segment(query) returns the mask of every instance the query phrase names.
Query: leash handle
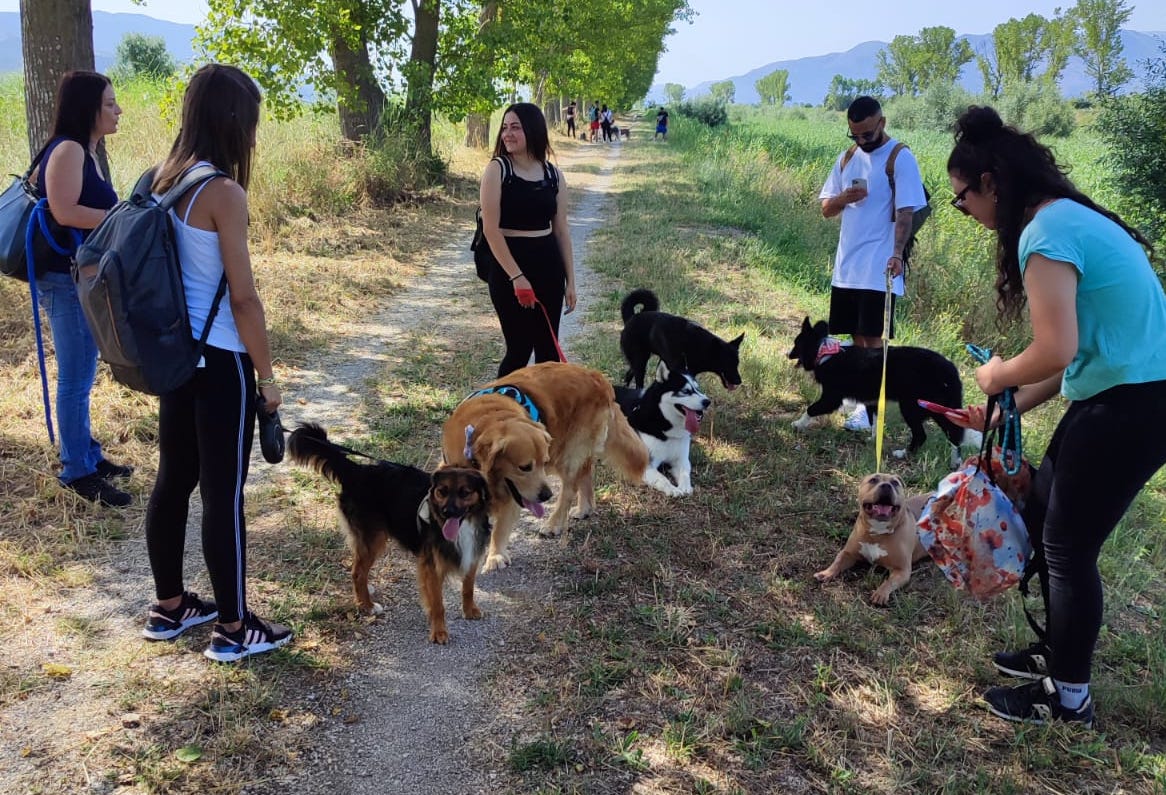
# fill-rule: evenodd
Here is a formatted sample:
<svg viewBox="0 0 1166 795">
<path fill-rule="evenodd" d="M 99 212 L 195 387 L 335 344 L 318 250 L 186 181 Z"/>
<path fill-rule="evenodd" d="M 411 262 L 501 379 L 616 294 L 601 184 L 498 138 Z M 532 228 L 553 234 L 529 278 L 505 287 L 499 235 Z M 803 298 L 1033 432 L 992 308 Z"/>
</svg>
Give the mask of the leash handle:
<svg viewBox="0 0 1166 795">
<path fill-rule="evenodd" d="M 1001 448 L 1001 463 L 1006 473 L 1014 476 L 1022 469 L 1022 453 L 1023 449 L 1020 417 L 1020 413 L 1015 402 L 1016 387 L 1007 387 L 997 395 L 989 397 L 985 421 L 984 442 L 988 445 L 989 433 L 987 428 L 991 421 L 994 404 L 998 404 L 1001 414 L 1001 423 L 996 430 Z M 967 349 L 970 355 L 981 364 L 987 363 L 993 355 L 990 348 L 967 344 Z"/>
</svg>

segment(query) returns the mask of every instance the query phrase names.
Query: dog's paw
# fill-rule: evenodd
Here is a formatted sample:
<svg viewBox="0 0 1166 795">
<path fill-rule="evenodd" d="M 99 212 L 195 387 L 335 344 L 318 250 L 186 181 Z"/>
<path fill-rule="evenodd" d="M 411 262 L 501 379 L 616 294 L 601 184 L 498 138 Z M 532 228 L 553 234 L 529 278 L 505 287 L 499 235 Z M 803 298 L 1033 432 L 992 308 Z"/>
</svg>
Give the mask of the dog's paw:
<svg viewBox="0 0 1166 795">
<path fill-rule="evenodd" d="M 663 493 L 668 496 L 681 496 L 683 492 L 665 476 L 655 469 L 650 468 L 645 471 L 643 478 L 643 482 L 647 485 Z"/>
<path fill-rule="evenodd" d="M 476 604 L 468 606 L 469 608 L 463 608 L 463 614 L 466 619 L 471 620 L 478 620 L 482 619 L 484 615 L 481 609 Z"/>
<path fill-rule="evenodd" d="M 377 602 L 373 602 L 371 606 L 370 613 L 375 616 L 383 615 L 385 611 L 383 606 Z"/>
<path fill-rule="evenodd" d="M 447 645 L 449 637 L 448 631 L 445 625 L 438 626 L 430 627 L 429 638 L 430 642 L 443 645 Z"/>
<path fill-rule="evenodd" d="M 900 460 L 904 460 L 907 456 L 907 449 L 900 449 L 892 451 L 893 458 Z"/>
<path fill-rule="evenodd" d="M 837 572 L 829 568 L 828 569 L 817 572 L 813 575 L 815 580 L 820 583 L 828 582 L 837 576 Z"/>
<path fill-rule="evenodd" d="M 801 417 L 792 422 L 792 427 L 797 430 L 802 431 L 810 429 L 814 425 L 814 420 L 808 414 L 804 413 Z"/>
<path fill-rule="evenodd" d="M 870 599 L 872 604 L 876 606 L 888 606 L 893 589 L 887 587 L 886 583 L 871 593 Z"/>
<path fill-rule="evenodd" d="M 540 538 L 554 538 L 560 535 L 560 529 L 553 526 L 545 525 L 538 528 L 537 533 Z"/>
<path fill-rule="evenodd" d="M 497 554 L 492 554 L 487 556 L 481 570 L 483 574 L 491 571 L 504 569 L 510 565 L 511 560 L 508 554 L 502 553 Z"/>
<path fill-rule="evenodd" d="M 575 520 L 583 520 L 591 518 L 593 514 L 593 509 L 574 508 L 570 514 L 570 519 Z"/>
<path fill-rule="evenodd" d="M 678 489 L 679 496 L 688 496 L 692 494 L 694 490 L 691 484 L 681 485 L 677 487 Z"/>
</svg>

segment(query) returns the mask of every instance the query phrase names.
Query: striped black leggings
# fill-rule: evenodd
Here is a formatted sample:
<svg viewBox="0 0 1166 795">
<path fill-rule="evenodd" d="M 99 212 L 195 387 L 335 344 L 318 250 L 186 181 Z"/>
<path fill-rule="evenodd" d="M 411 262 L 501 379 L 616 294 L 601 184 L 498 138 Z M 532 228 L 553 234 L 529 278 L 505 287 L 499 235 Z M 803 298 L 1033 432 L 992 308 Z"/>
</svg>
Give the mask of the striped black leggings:
<svg viewBox="0 0 1166 795">
<path fill-rule="evenodd" d="M 202 549 L 222 624 L 237 621 L 245 616 L 246 532 L 243 508 L 243 489 L 247 476 L 255 425 L 255 375 L 249 355 L 206 346 L 204 354 L 205 364 L 185 386 L 159 398 L 159 474 L 147 506 L 145 534 L 158 600 L 179 596 L 184 590 L 183 556 L 190 496 L 197 484 L 202 501 Z"/>
</svg>

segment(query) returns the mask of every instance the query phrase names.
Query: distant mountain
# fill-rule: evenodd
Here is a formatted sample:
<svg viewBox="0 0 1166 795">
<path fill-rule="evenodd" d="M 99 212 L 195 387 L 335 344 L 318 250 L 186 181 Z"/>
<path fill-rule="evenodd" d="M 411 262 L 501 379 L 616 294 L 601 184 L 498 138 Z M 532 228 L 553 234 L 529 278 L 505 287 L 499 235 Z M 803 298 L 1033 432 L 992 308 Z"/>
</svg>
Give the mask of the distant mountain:
<svg viewBox="0 0 1166 795">
<path fill-rule="evenodd" d="M 792 104 L 821 104 L 834 76 L 839 74 L 851 79 L 875 79 L 877 75 L 877 54 L 888 45 L 884 42 L 871 41 L 860 44 L 846 52 L 773 62 L 742 75 L 703 82 L 686 88 L 685 99 L 691 99 L 707 94 L 712 83 L 730 79 L 735 84 L 735 103 L 754 104 L 761 101 L 753 83 L 777 69 L 788 69 Z M 1162 47 L 1166 39 L 1166 32 L 1142 32 L 1122 30 L 1123 58 L 1137 75 L 1128 88 L 1138 88 L 1143 72 L 1141 62 L 1162 56 Z M 1091 83 L 1080 58 L 1071 57 L 1060 82 L 1062 94 L 1069 98 L 1083 95 L 1091 91 Z M 981 75 L 974 60 L 961 71 L 960 84 L 972 93 L 979 93 L 983 87 Z M 994 40 L 991 34 L 959 36 L 968 41 L 975 53 L 991 52 Z M 665 99 L 663 83 L 652 86 L 648 96 L 649 102 L 661 102 Z"/>
<path fill-rule="evenodd" d="M 151 36 L 160 36 L 165 41 L 168 52 L 180 63 L 191 61 L 194 56 L 192 43 L 195 33 L 194 26 L 159 20 L 140 14 L 112 13 L 93 11 L 95 61 L 96 71 L 105 72 L 114 64 L 117 47 L 126 33 L 138 33 Z M 22 58 L 20 18 L 18 12 L 0 12 L 0 72 L 22 71 L 23 67 Z"/>
</svg>

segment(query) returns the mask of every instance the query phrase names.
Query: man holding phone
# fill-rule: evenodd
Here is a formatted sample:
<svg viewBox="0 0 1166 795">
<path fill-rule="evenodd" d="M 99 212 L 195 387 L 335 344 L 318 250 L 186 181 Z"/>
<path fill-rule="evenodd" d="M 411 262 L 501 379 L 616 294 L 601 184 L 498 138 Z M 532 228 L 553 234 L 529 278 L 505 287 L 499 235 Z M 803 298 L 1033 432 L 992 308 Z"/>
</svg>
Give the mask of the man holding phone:
<svg viewBox="0 0 1166 795">
<path fill-rule="evenodd" d="M 889 337 L 893 337 L 894 298 L 903 294 L 903 252 L 911 235 L 914 211 L 927 203 L 918 164 L 908 147 L 896 147 L 897 142 L 885 133 L 886 121 L 879 101 L 866 95 L 855 99 L 847 109 L 848 134 L 854 145 L 839 155 L 819 196 L 824 218 L 840 217 L 841 230 L 833 269 L 829 321 L 830 334 L 849 334 L 857 348 L 881 348 L 887 272 L 893 276 L 891 303 L 892 320 Z M 871 428 L 864 405 L 859 404 L 843 425 L 850 430 L 867 430 Z M 887 176 L 887 162 L 893 154 L 894 191 Z"/>
</svg>

